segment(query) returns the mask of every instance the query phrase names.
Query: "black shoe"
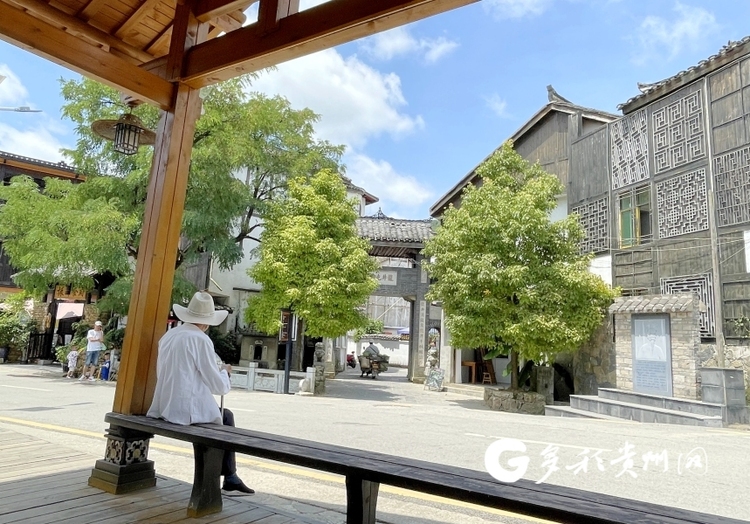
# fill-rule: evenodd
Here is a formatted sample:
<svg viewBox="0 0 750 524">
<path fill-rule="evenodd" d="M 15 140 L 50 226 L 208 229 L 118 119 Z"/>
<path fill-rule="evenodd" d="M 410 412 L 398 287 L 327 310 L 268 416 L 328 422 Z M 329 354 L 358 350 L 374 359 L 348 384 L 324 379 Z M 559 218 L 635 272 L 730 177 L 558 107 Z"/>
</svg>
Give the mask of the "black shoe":
<svg viewBox="0 0 750 524">
<path fill-rule="evenodd" d="M 232 491 L 240 492 L 246 494 L 254 494 L 255 492 L 254 490 L 248 487 L 241 481 L 237 482 L 238 483 L 224 481 L 222 488 L 223 491 L 234 492 Z"/>
</svg>

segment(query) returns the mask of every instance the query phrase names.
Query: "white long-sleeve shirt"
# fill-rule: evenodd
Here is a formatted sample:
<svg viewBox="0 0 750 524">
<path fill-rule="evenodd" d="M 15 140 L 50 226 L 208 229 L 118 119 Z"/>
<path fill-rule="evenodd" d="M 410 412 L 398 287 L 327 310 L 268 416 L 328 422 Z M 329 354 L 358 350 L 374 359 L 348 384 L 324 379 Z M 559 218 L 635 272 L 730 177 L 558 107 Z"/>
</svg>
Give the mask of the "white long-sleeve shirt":
<svg viewBox="0 0 750 524">
<path fill-rule="evenodd" d="M 167 332 L 159 341 L 157 363 L 157 380 L 154 398 L 146 416 L 154 418 L 161 418 L 173 423 L 185 425 L 203 423 L 223 424 L 219 407 L 212 395 L 224 395 L 232 389 L 227 370 L 219 370 L 212 340 L 202 331 L 193 324 L 184 324 Z"/>
</svg>

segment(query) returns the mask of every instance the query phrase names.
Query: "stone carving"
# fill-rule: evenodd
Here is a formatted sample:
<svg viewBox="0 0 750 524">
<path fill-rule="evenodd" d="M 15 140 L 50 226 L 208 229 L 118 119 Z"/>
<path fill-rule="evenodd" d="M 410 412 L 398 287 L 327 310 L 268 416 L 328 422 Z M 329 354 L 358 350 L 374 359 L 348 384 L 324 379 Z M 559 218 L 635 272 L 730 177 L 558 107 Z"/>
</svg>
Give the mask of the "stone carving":
<svg viewBox="0 0 750 524">
<path fill-rule="evenodd" d="M 656 184 L 659 238 L 667 238 L 708 229 L 708 222 L 706 178 L 706 170 L 702 168 L 691 172 L 665 180 Z"/>
<path fill-rule="evenodd" d="M 612 122 L 609 126 L 612 162 L 612 189 L 614 190 L 648 179 L 650 175 L 648 159 L 648 120 L 644 109 Z"/>
<path fill-rule="evenodd" d="M 595 252 L 594 253 L 605 251 L 609 249 L 608 214 L 608 197 L 605 196 L 599 199 L 573 207 L 572 212 L 579 215 L 581 224 L 585 233 L 585 238 L 580 244 L 581 253 Z"/>
<path fill-rule="evenodd" d="M 705 338 L 709 338 L 713 337 L 715 332 L 714 297 L 712 283 L 712 275 L 709 273 L 698 275 L 660 278 L 661 293 L 666 294 L 675 294 L 689 292 L 696 293 L 705 306 L 705 311 L 700 311 L 700 327 L 701 337 Z"/>
<path fill-rule="evenodd" d="M 317 342 L 315 345 L 314 355 L 315 357 L 315 363 L 322 363 L 326 353 L 323 342 Z"/>
<path fill-rule="evenodd" d="M 701 94 L 701 89 L 689 94 L 666 106 L 654 111 L 652 115 L 652 124 L 654 136 L 654 170 L 657 174 L 704 157 L 706 153 L 704 124 L 703 119 L 703 106 Z"/>
<path fill-rule="evenodd" d="M 750 222 L 750 147 L 745 147 L 739 150 L 720 155 L 714 158 L 714 171 L 717 220 L 719 226 L 726 226 L 743 223 Z"/>
</svg>

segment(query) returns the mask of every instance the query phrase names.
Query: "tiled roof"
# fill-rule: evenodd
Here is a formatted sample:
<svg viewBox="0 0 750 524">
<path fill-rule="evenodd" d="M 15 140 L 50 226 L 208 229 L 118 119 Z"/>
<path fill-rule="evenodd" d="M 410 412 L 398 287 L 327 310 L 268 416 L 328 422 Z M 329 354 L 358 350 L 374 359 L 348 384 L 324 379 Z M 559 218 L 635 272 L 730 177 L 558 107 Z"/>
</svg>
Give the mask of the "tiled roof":
<svg viewBox="0 0 750 524">
<path fill-rule="evenodd" d="M 716 54 L 711 56 L 695 65 L 668 78 L 658 82 L 647 84 L 638 83 L 638 87 L 642 94 L 634 96 L 624 103 L 617 106 L 619 111 L 647 97 L 651 94 L 663 89 L 666 93 L 673 84 L 677 84 L 686 77 L 694 75 L 699 75 L 706 74 L 719 66 L 724 65 L 723 59 L 729 55 L 735 55 L 739 56 L 750 50 L 750 35 L 738 41 L 730 41 Z"/>
<path fill-rule="evenodd" d="M 657 313 L 694 311 L 701 308 L 700 301 L 697 295 L 690 293 L 682 293 L 670 295 L 646 295 L 630 297 L 623 297 L 616 299 L 614 304 L 609 308 L 609 312 L 613 314 L 624 313 Z"/>
<path fill-rule="evenodd" d="M 357 221 L 358 232 L 360 236 L 371 241 L 380 242 L 385 241 L 389 242 L 410 243 L 423 243 L 433 236 L 432 220 L 410 220 L 396 219 L 383 216 L 381 217 L 376 216 L 374 217 L 360 217 Z"/>
<path fill-rule="evenodd" d="M 0 151 L 0 159 L 4 159 L 13 160 L 39 166 L 52 167 L 75 174 L 74 168 L 61 161 L 57 163 L 21 156 L 6 152 Z"/>
</svg>

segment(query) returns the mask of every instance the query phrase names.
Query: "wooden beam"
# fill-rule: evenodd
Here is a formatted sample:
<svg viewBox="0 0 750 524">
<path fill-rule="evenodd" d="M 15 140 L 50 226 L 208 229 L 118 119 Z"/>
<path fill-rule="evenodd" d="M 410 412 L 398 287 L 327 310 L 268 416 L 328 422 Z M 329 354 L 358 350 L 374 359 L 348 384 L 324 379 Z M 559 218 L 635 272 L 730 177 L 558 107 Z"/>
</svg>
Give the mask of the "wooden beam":
<svg viewBox="0 0 750 524">
<path fill-rule="evenodd" d="M 258 23 L 261 29 L 260 30 L 264 33 L 278 29 L 278 24 L 281 19 L 296 13 L 299 11 L 299 0 L 260 0 L 258 19 Z"/>
<path fill-rule="evenodd" d="M 208 32 L 209 24 L 197 20 L 192 12 L 193 0 L 178 0 L 177 2 L 166 67 L 166 79 L 170 81 L 175 81 L 181 77 L 184 60 L 187 51 L 198 42 L 205 42 Z"/>
<path fill-rule="evenodd" d="M 95 14 L 106 4 L 107 0 L 90 0 L 78 13 L 76 16 L 81 19 L 87 21 L 94 17 Z"/>
<path fill-rule="evenodd" d="M 114 33 L 116 37 L 121 39 L 130 36 L 129 34 L 147 15 L 151 13 L 160 0 L 145 0 L 136 10 Z"/>
<path fill-rule="evenodd" d="M 68 33 L 82 35 L 93 41 L 119 51 L 126 57 L 132 58 L 132 62 L 138 65 L 146 61 L 150 61 L 153 57 L 147 53 L 127 44 L 105 32 L 95 28 L 82 21 L 74 16 L 65 13 L 40 0 L 7 0 L 27 10 L 54 24 L 64 25 Z"/>
<path fill-rule="evenodd" d="M 161 55 L 160 51 L 164 48 L 164 57 L 168 52 L 168 44 L 171 38 L 171 34 L 173 25 L 172 24 L 168 24 L 157 37 L 153 39 L 153 41 L 149 43 L 146 49 L 148 52 L 154 56 Z"/>
<path fill-rule="evenodd" d="M 243 11 L 259 0 L 200 0 L 195 4 L 194 13 L 197 19 L 202 22 L 208 22 L 218 17 L 238 10 Z"/>
<path fill-rule="evenodd" d="M 125 414 L 145 414 L 150 406 L 156 382 L 157 342 L 166 330 L 181 227 L 195 124 L 200 112 L 199 92 L 181 84 L 178 88 L 174 111 L 163 112 L 157 131 L 157 137 L 151 171 L 141 239 L 128 315 L 128 325 L 123 343 L 122 356 L 112 411 Z"/>
<path fill-rule="evenodd" d="M 211 24 L 221 29 L 223 32 L 228 33 L 235 30 L 241 28 L 244 21 L 237 20 L 235 17 L 228 15 L 222 15 L 212 20 Z M 208 40 L 212 38 L 207 38 Z"/>
<path fill-rule="evenodd" d="M 130 63 L 78 38 L 4 2 L 0 2 L 0 38 L 86 76 L 93 78 L 114 88 L 164 109 L 172 107 L 174 92 L 174 85 Z"/>
<path fill-rule="evenodd" d="M 262 24 L 256 23 L 195 47 L 189 52 L 183 81 L 192 86 L 198 88 L 247 73 L 252 72 L 296 58 L 418 20 L 455 8 L 473 3 L 478 0 L 335 0 L 331 0 L 323 4 L 280 19 L 276 31 L 264 32 Z"/>
</svg>

